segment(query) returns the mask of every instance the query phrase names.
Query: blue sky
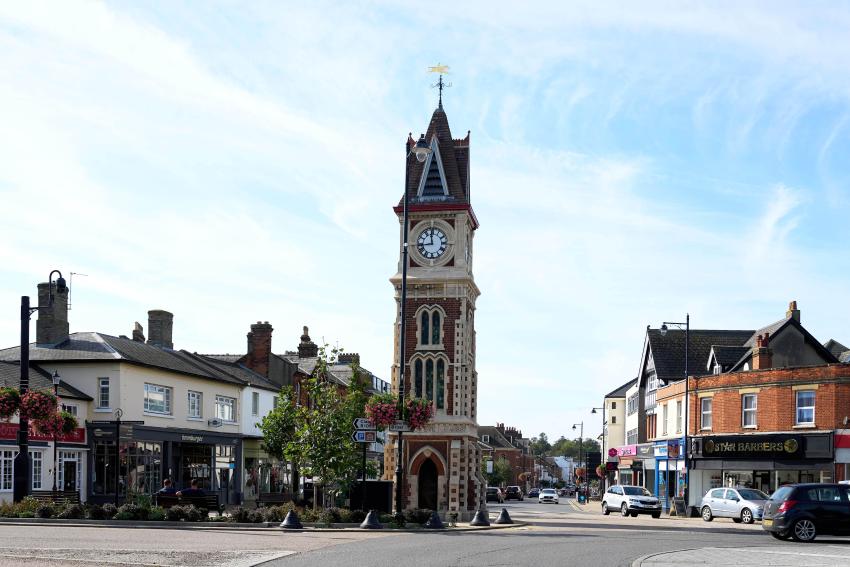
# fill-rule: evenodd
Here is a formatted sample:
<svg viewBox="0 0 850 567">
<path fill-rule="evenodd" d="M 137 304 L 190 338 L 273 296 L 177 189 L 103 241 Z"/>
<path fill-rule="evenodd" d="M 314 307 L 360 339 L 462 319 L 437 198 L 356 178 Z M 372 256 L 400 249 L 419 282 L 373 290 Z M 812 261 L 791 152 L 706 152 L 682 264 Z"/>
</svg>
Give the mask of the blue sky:
<svg viewBox="0 0 850 567">
<path fill-rule="evenodd" d="M 529 434 L 570 435 L 569 426 L 583 419 L 592 435 L 601 425 L 589 409 L 637 371 L 645 326 L 690 315 L 695 328 L 754 328 L 781 318 L 790 300 L 798 300 L 804 323 L 818 338 L 850 341 L 850 313 L 847 309 L 850 121 L 850 6 L 845 2 L 643 3 L 638 11 L 602 2 L 508 3 L 138 2 L 0 3 L 0 307 L 0 346 L 18 342 L 18 301 L 54 268 L 88 274 L 75 278 L 71 329 L 127 335 L 152 307 L 175 312 L 175 346 L 198 352 L 242 352 L 250 322 L 272 321 L 275 351 L 295 347 L 304 324 L 313 336 L 361 353 L 364 366 L 387 378 L 392 358 L 393 298 L 388 279 L 396 269 L 397 221 L 391 209 L 403 189 L 402 146 L 408 132 L 424 132 L 437 100 L 426 68 L 439 62 L 452 66 L 444 105 L 456 138 L 472 130 L 472 202 L 481 225 L 476 238 L 475 277 L 482 291 L 477 314 L 480 423 L 506 422 Z"/>
</svg>

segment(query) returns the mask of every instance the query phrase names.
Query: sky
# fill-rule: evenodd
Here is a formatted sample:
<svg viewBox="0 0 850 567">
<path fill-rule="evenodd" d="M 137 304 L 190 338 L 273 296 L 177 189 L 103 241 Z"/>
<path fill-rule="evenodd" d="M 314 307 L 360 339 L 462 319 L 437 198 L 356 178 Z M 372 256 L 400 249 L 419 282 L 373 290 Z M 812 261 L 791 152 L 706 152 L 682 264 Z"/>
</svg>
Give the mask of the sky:
<svg viewBox="0 0 850 567">
<path fill-rule="evenodd" d="M 846 2 L 646 2 L 627 10 L 621 3 L 571 2 L 96 2 L 3 2 L 0 14 L 0 348 L 18 342 L 20 295 L 32 295 L 53 268 L 73 276 L 71 330 L 126 334 L 155 307 L 174 312 L 174 346 L 192 351 L 243 353 L 251 322 L 271 321 L 275 352 L 296 348 L 304 324 L 314 338 L 360 354 L 363 366 L 388 380 L 393 356 L 394 298 L 389 279 L 397 269 L 398 221 L 392 209 L 403 193 L 403 142 L 424 131 L 438 100 L 428 66 L 450 65 L 444 105 L 455 138 L 471 131 L 471 201 L 481 225 L 475 240 L 475 279 L 482 292 L 476 312 L 479 424 L 507 423 L 529 435 L 572 436 L 571 424 L 584 422 L 588 437 L 601 431 L 601 416 L 589 413 L 605 394 L 637 375 L 646 327 L 690 317 L 694 328 L 758 328 L 783 317 L 790 300 L 798 301 L 803 323 L 818 339 L 850 342 L 848 243 L 850 239 L 850 73 L 850 5 Z"/>
</svg>

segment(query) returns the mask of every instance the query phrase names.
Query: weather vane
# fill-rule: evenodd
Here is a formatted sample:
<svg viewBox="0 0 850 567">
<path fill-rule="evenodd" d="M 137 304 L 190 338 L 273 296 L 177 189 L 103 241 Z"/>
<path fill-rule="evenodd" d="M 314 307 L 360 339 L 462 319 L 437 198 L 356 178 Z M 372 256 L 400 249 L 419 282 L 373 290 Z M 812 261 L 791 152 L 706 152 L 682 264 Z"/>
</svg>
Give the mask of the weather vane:
<svg viewBox="0 0 850 567">
<path fill-rule="evenodd" d="M 443 89 L 453 86 L 451 83 L 445 83 L 443 80 L 443 74 L 449 74 L 449 66 L 438 63 L 436 66 L 432 66 L 427 69 L 431 73 L 438 73 L 439 77 L 438 82 L 431 86 L 439 89 L 439 107 L 442 108 L 442 97 Z"/>
</svg>

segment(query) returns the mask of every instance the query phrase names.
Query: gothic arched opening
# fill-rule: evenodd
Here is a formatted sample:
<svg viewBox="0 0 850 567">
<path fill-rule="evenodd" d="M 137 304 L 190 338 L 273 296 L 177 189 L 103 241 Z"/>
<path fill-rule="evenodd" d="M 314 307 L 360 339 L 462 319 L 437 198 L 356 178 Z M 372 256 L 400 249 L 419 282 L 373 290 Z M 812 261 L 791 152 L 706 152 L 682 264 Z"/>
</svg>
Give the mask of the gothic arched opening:
<svg viewBox="0 0 850 567">
<path fill-rule="evenodd" d="M 420 467 L 418 475 L 418 508 L 422 509 L 437 510 L 437 499 L 438 475 L 437 468 L 432 459 L 427 459 Z"/>
</svg>

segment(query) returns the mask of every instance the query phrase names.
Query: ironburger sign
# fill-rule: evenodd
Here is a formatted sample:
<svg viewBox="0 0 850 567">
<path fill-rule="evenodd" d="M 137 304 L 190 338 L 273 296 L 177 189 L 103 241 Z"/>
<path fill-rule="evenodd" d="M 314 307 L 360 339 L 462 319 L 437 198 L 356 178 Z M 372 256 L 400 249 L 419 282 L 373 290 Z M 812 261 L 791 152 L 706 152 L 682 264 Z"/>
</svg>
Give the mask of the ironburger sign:
<svg viewBox="0 0 850 567">
<path fill-rule="evenodd" d="M 697 453 L 704 458 L 749 458 L 770 457 L 777 458 L 798 456 L 801 452 L 803 447 L 803 442 L 801 436 L 792 434 L 786 435 L 779 435 L 737 436 L 716 436 L 704 437 L 699 440 Z"/>
</svg>

